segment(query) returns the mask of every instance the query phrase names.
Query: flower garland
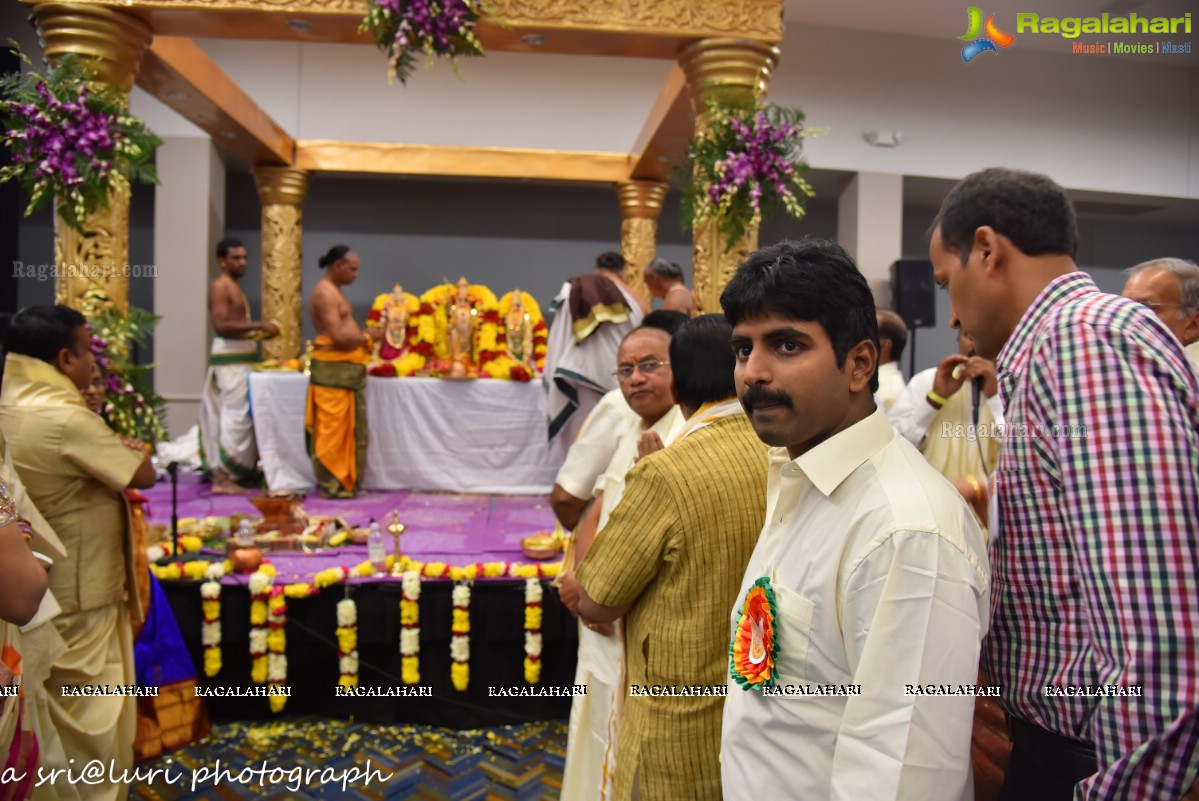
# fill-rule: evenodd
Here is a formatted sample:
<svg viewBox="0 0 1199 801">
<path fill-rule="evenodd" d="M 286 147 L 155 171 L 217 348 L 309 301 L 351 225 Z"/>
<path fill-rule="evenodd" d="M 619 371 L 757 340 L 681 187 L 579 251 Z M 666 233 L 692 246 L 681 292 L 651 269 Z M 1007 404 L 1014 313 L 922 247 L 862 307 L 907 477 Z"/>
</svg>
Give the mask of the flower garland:
<svg viewBox="0 0 1199 801">
<path fill-rule="evenodd" d="M 220 620 L 221 612 L 220 602 L 221 594 L 220 578 L 225 574 L 226 569 L 223 563 L 215 562 L 209 564 L 205 572 L 205 582 L 201 585 L 202 611 L 202 624 L 201 639 L 204 650 L 203 663 L 205 675 L 211 677 L 217 675 L 222 667 L 221 643 L 222 633 Z"/>
<path fill-rule="evenodd" d="M 280 689 L 286 685 L 287 677 L 286 637 L 287 605 L 283 586 L 271 588 L 268 604 L 270 615 L 267 642 L 269 650 L 268 665 L 268 677 L 272 690 Z M 269 702 L 271 710 L 276 713 L 281 712 L 287 701 L 287 696 L 279 692 L 269 695 Z"/>
<path fill-rule="evenodd" d="M 249 647 L 251 659 L 251 680 L 257 684 L 265 684 L 268 679 L 268 629 L 269 613 L 268 604 L 272 593 L 273 577 L 272 572 L 260 568 L 249 577 L 249 590 L 251 598 L 250 613 Z"/>
<path fill-rule="evenodd" d="M 420 642 L 419 615 L 419 600 L 421 592 L 421 583 L 419 571 L 408 570 L 403 573 L 400 613 L 401 630 L 400 634 L 401 676 L 403 683 L 410 685 L 418 684 L 420 680 L 419 663 Z"/>
<path fill-rule="evenodd" d="M 760 223 L 763 211 L 781 205 L 787 213 L 798 219 L 804 216 L 804 202 L 815 194 L 803 176 L 808 166 L 802 155 L 802 142 L 806 135 L 802 111 L 757 102 L 726 107 L 717 99 L 708 102 L 708 114 L 712 121 L 706 133 L 698 133 L 690 144 L 687 158 L 676 174 L 682 190 L 681 218 L 685 226 L 717 219 L 729 250 L 744 238 L 747 229 Z"/>
<path fill-rule="evenodd" d="M 340 676 L 338 682 L 340 686 L 348 688 L 357 687 L 359 682 L 359 658 L 357 648 L 357 606 L 353 599 L 347 597 L 338 602 L 336 609 L 337 623 L 336 635 L 338 643 Z"/>
<path fill-rule="evenodd" d="M 460 583 L 455 585 L 452 591 L 452 618 L 450 652 L 452 661 L 451 668 L 451 680 L 454 687 L 461 692 L 467 689 L 469 682 L 470 643 L 469 639 L 470 625 L 469 612 L 471 589 L 469 584 Z"/>
<path fill-rule="evenodd" d="M 119 434 L 135 438 L 143 442 L 154 443 L 167 438 L 161 421 L 165 413 L 165 400 L 155 393 L 149 375 L 152 366 L 139 365 L 133 358 L 132 345 L 146 345 L 160 317 L 142 309 L 130 307 L 127 313 L 114 304 L 103 290 L 93 287 L 83 295 L 80 312 L 89 320 L 91 335 L 90 346 L 97 364 L 105 373 L 105 402 L 103 415 L 111 428 Z"/>
<path fill-rule="evenodd" d="M 360 32 L 370 32 L 377 46 L 389 59 L 389 82 L 393 76 L 404 84 L 414 70 L 418 54 L 424 53 L 430 63 L 437 56 L 448 57 L 457 72 L 456 59 L 461 56 L 483 56 L 483 48 L 473 29 L 486 9 L 478 0 L 370 0 L 368 13 L 358 28 Z"/>
<path fill-rule="evenodd" d="M 407 347 L 403 349 L 394 348 L 385 338 L 376 345 L 377 353 L 368 369 L 368 374 L 389 377 L 402 377 L 414 375 L 424 368 L 428 357 L 433 355 L 432 343 L 422 340 L 420 326 L 422 304 L 416 296 L 403 292 L 407 314 L 405 337 Z M 366 321 L 367 328 L 376 328 L 383 325 L 384 315 L 389 305 L 394 302 L 394 293 L 385 293 L 376 297 Z"/>
<path fill-rule="evenodd" d="M 108 207 L 110 195 L 128 196 L 132 182 L 158 183 L 151 156 L 162 141 L 137 119 L 128 115 L 128 96 L 115 87 L 93 82 L 94 72 L 85 59 L 75 54 L 66 54 L 44 76 L 32 70 L 33 63 L 18 50 L 12 50 L 31 69 L 23 74 L 19 69 L 0 79 L 0 107 L 3 111 L 3 142 L 11 151 L 12 165 L 0 168 L 0 184 L 16 178 L 30 198 L 25 217 L 37 210 L 51 196 L 55 197 L 58 214 L 71 227 L 82 234 L 84 219 L 101 207 Z"/>
<path fill-rule="evenodd" d="M 541 665 L 542 637 L 541 633 L 543 612 L 542 600 L 543 596 L 543 587 L 538 579 L 528 578 L 525 587 L 525 649 L 524 672 L 526 683 L 536 684 L 540 681 Z"/>
</svg>

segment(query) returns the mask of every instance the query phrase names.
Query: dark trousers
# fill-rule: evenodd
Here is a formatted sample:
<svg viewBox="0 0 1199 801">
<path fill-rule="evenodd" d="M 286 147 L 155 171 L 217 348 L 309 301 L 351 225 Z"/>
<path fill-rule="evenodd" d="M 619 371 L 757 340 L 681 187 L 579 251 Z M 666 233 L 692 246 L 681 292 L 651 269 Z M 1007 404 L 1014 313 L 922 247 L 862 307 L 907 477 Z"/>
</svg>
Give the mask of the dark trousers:
<svg viewBox="0 0 1199 801">
<path fill-rule="evenodd" d="M 1012 743 L 1011 755 L 999 801 L 1072 801 L 1075 785 L 1098 771 L 1096 755 L 1093 746 L 1049 731 L 1010 715 L 1007 720 Z"/>
</svg>

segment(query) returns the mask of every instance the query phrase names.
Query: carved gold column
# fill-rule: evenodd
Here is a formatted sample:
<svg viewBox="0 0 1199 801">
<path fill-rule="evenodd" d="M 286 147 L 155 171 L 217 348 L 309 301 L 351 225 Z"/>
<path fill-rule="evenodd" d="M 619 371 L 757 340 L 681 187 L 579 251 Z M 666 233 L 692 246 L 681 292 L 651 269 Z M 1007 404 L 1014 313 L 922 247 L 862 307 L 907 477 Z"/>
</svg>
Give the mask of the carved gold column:
<svg viewBox="0 0 1199 801">
<path fill-rule="evenodd" d="M 648 180 L 631 180 L 617 184 L 617 192 L 622 216 L 621 233 L 621 251 L 626 261 L 625 282 L 649 303 L 652 299 L 643 277 L 644 268 L 654 259 L 656 252 L 657 223 L 668 187 L 664 182 Z"/>
<path fill-rule="evenodd" d="M 281 336 L 264 341 L 264 357 L 277 359 L 298 358 L 301 353 L 302 307 L 302 207 L 308 187 L 308 172 L 290 167 L 259 166 L 252 170 L 262 207 L 262 319 L 279 323 Z"/>
<path fill-rule="evenodd" d="M 53 65 L 66 53 L 75 53 L 92 60 L 97 81 L 122 89 L 125 107 L 144 52 L 152 38 L 152 30 L 146 22 L 128 13 L 95 5 L 77 5 L 66 3 L 41 3 L 32 8 L 31 17 L 41 40 L 45 56 Z M 129 198 L 128 194 L 110 193 L 108 208 L 102 208 L 82 219 L 82 232 L 74 230 L 56 214 L 55 225 L 56 301 L 79 309 L 84 293 L 96 284 L 122 309 L 128 309 Z"/>
<path fill-rule="evenodd" d="M 779 49 L 763 42 L 735 39 L 706 39 L 692 43 L 681 50 L 678 61 L 686 76 L 696 122 L 696 133 L 701 136 L 706 135 L 710 125 L 708 101 L 715 96 L 730 103 L 763 96 L 770 74 L 779 59 Z M 719 296 L 739 264 L 757 245 L 757 226 L 747 231 L 741 241 L 729 249 L 715 219 L 693 226 L 694 292 L 697 313 L 720 312 Z"/>
</svg>

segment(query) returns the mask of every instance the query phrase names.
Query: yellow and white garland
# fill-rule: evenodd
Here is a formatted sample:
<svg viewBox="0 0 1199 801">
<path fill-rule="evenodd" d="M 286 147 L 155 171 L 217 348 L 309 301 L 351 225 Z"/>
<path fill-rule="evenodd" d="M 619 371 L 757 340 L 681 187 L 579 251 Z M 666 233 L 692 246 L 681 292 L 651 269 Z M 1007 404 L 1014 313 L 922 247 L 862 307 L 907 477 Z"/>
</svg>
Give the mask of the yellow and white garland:
<svg viewBox="0 0 1199 801">
<path fill-rule="evenodd" d="M 538 684 L 541 675 L 542 629 L 543 605 L 543 588 L 539 579 L 528 578 L 525 585 L 525 647 L 524 674 L 526 682 L 530 684 Z"/>
<path fill-rule="evenodd" d="M 357 687 L 359 682 L 359 656 L 357 648 L 357 608 L 354 600 L 348 597 L 338 602 L 336 610 L 338 628 L 336 633 L 339 653 L 339 685 L 348 688 Z"/>
<path fill-rule="evenodd" d="M 392 365 L 397 377 L 412 376 L 425 367 L 426 357 L 417 351 L 421 341 L 421 303 L 419 297 L 404 291 L 405 308 L 408 316 L 405 335 L 406 352 L 398 358 L 384 363 Z M 376 328 L 384 325 L 383 315 L 394 299 L 391 292 L 377 295 L 370 311 L 365 325 L 369 328 Z M 381 345 L 375 345 L 375 358 L 380 358 Z M 378 366 L 372 362 L 372 367 Z"/>
<path fill-rule="evenodd" d="M 401 630 L 400 634 L 401 676 L 403 682 L 408 685 L 418 684 L 420 680 L 419 661 L 420 642 L 419 615 L 419 600 L 421 592 L 421 581 L 419 572 L 414 569 L 403 572 L 400 611 Z"/>
<path fill-rule="evenodd" d="M 458 691 L 465 691 L 469 684 L 469 669 L 470 647 L 469 635 L 470 629 L 469 608 L 472 588 L 466 583 L 455 584 L 452 593 L 452 636 L 450 646 L 451 660 L 451 682 Z"/>
<path fill-rule="evenodd" d="M 272 689 L 281 688 L 286 685 L 287 679 L 286 636 L 287 606 L 283 587 L 273 587 L 268 601 L 270 616 L 267 639 L 269 651 L 268 664 L 268 678 Z M 280 692 L 269 696 L 270 709 L 276 713 L 280 712 L 286 704 L 287 696 Z"/>
<path fill-rule="evenodd" d="M 221 645 L 222 635 L 220 616 L 221 579 L 227 570 L 223 562 L 208 563 L 205 573 L 205 582 L 201 585 L 202 611 L 202 624 L 201 639 L 204 650 L 204 674 L 210 678 L 220 672 L 222 665 Z"/>
<path fill-rule="evenodd" d="M 250 613 L 249 647 L 251 659 L 251 680 L 256 684 L 265 684 L 268 678 L 268 645 L 269 603 L 273 582 L 272 572 L 262 569 L 267 566 L 263 564 L 255 573 L 251 574 L 249 581 L 249 590 L 251 598 Z"/>
</svg>

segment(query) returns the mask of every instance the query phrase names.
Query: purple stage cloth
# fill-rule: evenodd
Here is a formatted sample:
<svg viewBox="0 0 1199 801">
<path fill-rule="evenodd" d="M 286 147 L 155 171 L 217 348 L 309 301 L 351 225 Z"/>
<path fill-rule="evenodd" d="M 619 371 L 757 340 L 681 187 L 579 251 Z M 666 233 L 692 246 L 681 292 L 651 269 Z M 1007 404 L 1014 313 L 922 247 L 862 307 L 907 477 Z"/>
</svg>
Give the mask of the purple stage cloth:
<svg viewBox="0 0 1199 801">
<path fill-rule="evenodd" d="M 373 516 L 383 527 L 387 553 L 391 554 L 393 538 L 386 531 L 392 510 L 398 510 L 400 521 L 408 527 L 401 540 L 404 553 L 423 562 L 444 562 L 458 567 L 476 562 L 525 561 L 520 550 L 520 539 L 540 531 L 552 531 L 556 521 L 547 499 L 541 496 L 468 495 L 395 491 L 391 492 L 363 492 L 354 500 L 327 500 L 314 495 L 301 504 L 308 514 L 340 516 L 351 526 L 366 527 Z M 277 582 L 286 583 L 310 579 L 316 572 L 337 566 L 352 567 L 367 559 L 367 546 L 347 545 L 313 554 L 291 551 L 269 551 L 266 556 L 277 568 Z M 211 486 L 197 474 L 179 475 L 178 510 L 179 518 L 260 514 L 246 496 L 212 495 Z M 169 478 L 142 492 L 150 500 L 148 522 L 170 526 L 171 490 Z"/>
</svg>

